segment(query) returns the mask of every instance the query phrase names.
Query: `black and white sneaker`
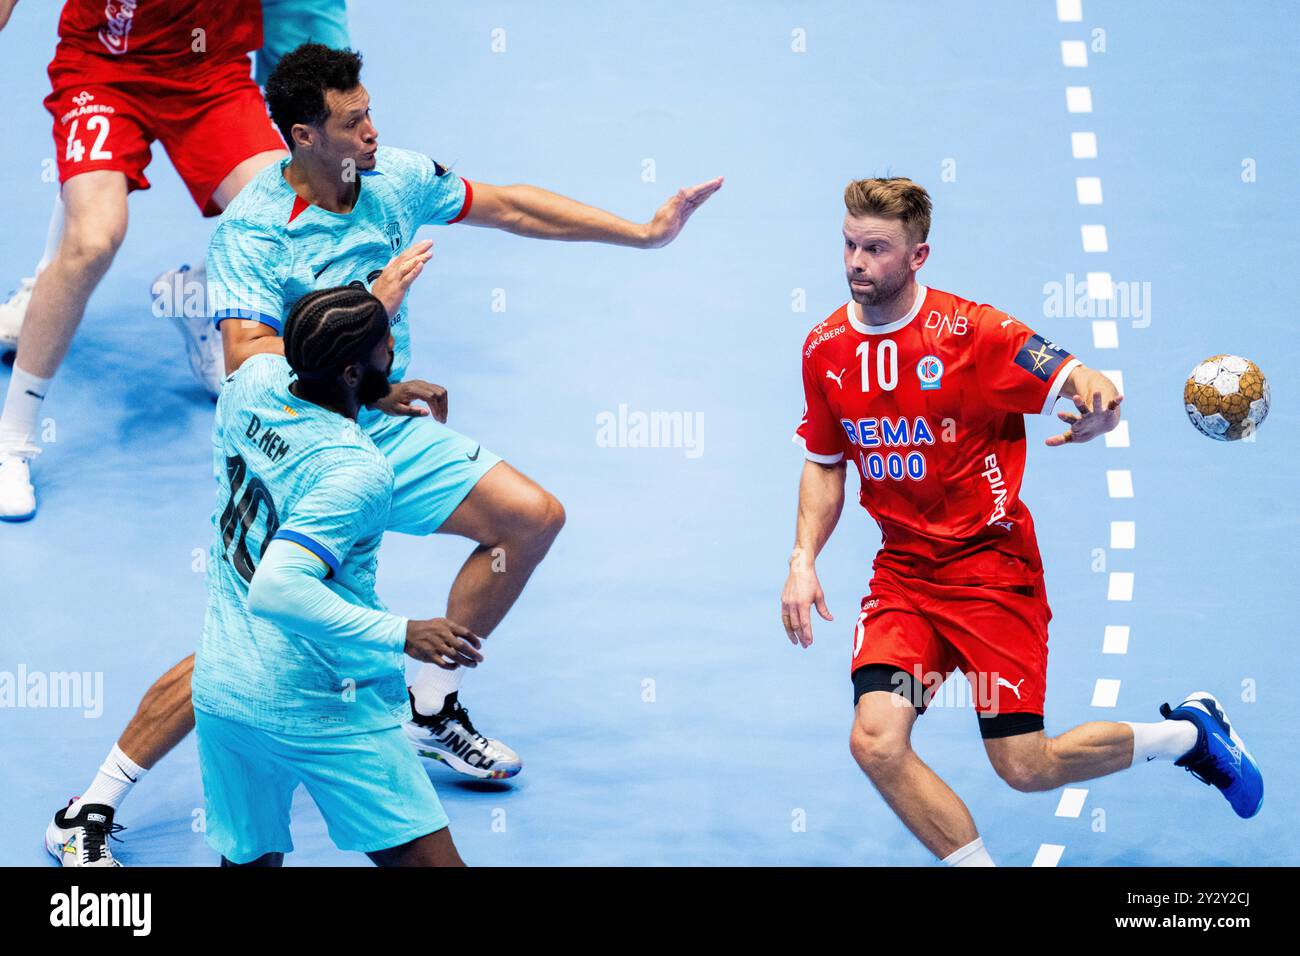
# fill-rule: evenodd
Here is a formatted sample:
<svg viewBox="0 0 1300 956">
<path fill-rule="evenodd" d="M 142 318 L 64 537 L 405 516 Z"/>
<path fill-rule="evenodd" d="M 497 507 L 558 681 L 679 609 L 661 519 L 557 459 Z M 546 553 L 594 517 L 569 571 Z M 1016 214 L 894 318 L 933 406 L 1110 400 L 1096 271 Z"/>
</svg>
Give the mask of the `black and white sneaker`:
<svg viewBox="0 0 1300 956">
<path fill-rule="evenodd" d="M 498 780 L 513 777 L 522 770 L 522 761 L 515 752 L 498 740 L 487 738 L 479 733 L 472 724 L 467 711 L 460 705 L 457 693 L 447 696 L 442 712 L 433 716 L 424 716 L 416 712 L 412 701 L 413 719 L 405 725 L 405 733 L 420 756 L 440 761 L 459 773 L 478 779 Z"/>
<path fill-rule="evenodd" d="M 57 812 L 46 831 L 45 848 L 63 867 L 119 867 L 123 865 L 113 858 L 107 839 L 126 827 L 113 823 L 114 808 L 105 805 L 84 804 L 75 817 L 66 817 L 66 808 Z"/>
</svg>

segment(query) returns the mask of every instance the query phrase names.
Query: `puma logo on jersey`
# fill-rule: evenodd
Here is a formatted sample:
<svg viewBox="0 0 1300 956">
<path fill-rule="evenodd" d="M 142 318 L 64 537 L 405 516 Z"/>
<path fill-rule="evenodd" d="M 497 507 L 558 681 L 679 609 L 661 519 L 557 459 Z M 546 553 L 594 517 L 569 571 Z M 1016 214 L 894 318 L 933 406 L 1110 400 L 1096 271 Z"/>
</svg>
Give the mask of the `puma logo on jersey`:
<svg viewBox="0 0 1300 956">
<path fill-rule="evenodd" d="M 827 378 L 835 381 L 837 385 L 842 389 L 843 387 L 842 380 L 842 376 L 845 370 L 843 367 L 839 374 L 833 373 L 829 369 L 825 372 Z"/>
<path fill-rule="evenodd" d="M 1004 678 L 998 676 L 995 686 L 1004 686 L 1011 690 L 1016 696 L 1018 700 L 1021 699 L 1020 685 L 1024 683 L 1025 677 L 1013 685 Z"/>
</svg>

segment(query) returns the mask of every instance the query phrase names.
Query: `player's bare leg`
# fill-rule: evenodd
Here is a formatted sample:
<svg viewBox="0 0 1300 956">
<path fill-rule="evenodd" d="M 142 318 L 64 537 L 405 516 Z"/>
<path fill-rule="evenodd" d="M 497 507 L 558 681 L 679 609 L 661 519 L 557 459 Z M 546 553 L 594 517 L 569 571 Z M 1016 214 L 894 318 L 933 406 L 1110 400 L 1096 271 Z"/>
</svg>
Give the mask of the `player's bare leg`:
<svg viewBox="0 0 1300 956">
<path fill-rule="evenodd" d="M 124 173 L 112 170 L 97 170 L 74 176 L 63 185 L 62 193 L 66 209 L 63 237 L 53 261 L 38 278 L 19 341 L 15 365 L 41 378 L 52 378 L 63 360 L 82 318 L 89 297 L 109 267 L 125 235 L 128 221 L 127 182 Z"/>
<path fill-rule="evenodd" d="M 386 867 L 466 867 L 452 840 L 450 826 L 444 828 L 399 846 L 366 854 L 377 866 Z"/>
<path fill-rule="evenodd" d="M 118 747 L 143 769 L 150 769 L 194 729 L 195 722 L 191 700 L 191 678 L 195 656 L 190 655 L 168 671 L 151 686 L 139 704 L 137 711 L 119 738 Z"/>
<path fill-rule="evenodd" d="M 1115 773 L 1132 766 L 1134 751 L 1134 732 L 1126 723 L 1097 721 L 1083 724 L 1057 737 L 1047 737 L 1044 731 L 984 740 L 984 745 L 993 768 L 1008 785 L 1020 792 L 1038 792 Z M 1191 735 L 1183 752 L 1195 743 L 1194 729 L 1185 724 L 1179 729 Z"/>
<path fill-rule="evenodd" d="M 972 817 L 962 800 L 913 751 L 910 744 L 911 731 L 917 717 L 916 709 L 904 698 L 890 692 L 872 691 L 859 697 L 850 739 L 850 749 L 857 763 L 899 818 L 930 851 L 942 859 L 977 840 L 978 834 Z"/>
<path fill-rule="evenodd" d="M 195 266 L 185 265 L 171 269 L 157 276 L 151 285 L 154 315 L 170 318 L 183 338 L 192 375 L 214 397 L 219 393 L 226 371 L 220 335 L 213 326 L 206 303 L 206 270 L 202 260 Z M 213 193 L 213 202 L 223 210 L 255 175 L 268 166 L 288 156 L 285 150 L 271 150 L 257 153 L 240 162 L 222 181 Z"/>
<path fill-rule="evenodd" d="M 51 380 L 65 356 L 81 319 L 90 295 L 111 264 L 127 229 L 127 182 L 124 173 L 98 169 L 72 177 L 63 185 L 62 194 L 66 209 L 63 239 L 51 263 L 37 278 L 19 338 L 16 358 L 0 423 L 0 520 L 24 520 L 36 514 L 28 462 L 39 453 L 37 438 L 41 407 Z"/>
<path fill-rule="evenodd" d="M 489 635 L 515 603 L 536 567 L 540 564 L 565 522 L 563 506 L 553 495 L 503 461 L 489 469 L 438 531 L 469 538 L 479 543 L 454 579 L 447 603 L 447 615 L 482 637 Z"/>
<path fill-rule="evenodd" d="M 194 659 L 192 654 L 170 669 L 149 688 L 132 719 L 101 765 L 90 785 L 65 808 L 57 812 L 47 830 L 46 847 L 65 866 L 116 866 L 105 838 L 118 828 L 113 822 L 114 815 L 131 790 L 147 771 L 189 734 L 195 724 L 191 700 L 191 677 Z"/>
<path fill-rule="evenodd" d="M 455 578 L 448 598 L 447 615 L 483 638 L 490 634 L 512 607 L 562 527 L 566 516 L 558 499 L 505 462 L 499 462 L 484 475 L 438 531 L 473 539 L 477 544 Z M 426 663 L 411 686 L 414 720 L 406 726 L 408 735 L 421 755 L 439 760 L 460 772 L 479 777 L 502 778 L 515 775 L 523 767 L 518 755 L 498 740 L 485 737 L 475 730 L 457 697 L 464 669 L 445 670 Z"/>
</svg>

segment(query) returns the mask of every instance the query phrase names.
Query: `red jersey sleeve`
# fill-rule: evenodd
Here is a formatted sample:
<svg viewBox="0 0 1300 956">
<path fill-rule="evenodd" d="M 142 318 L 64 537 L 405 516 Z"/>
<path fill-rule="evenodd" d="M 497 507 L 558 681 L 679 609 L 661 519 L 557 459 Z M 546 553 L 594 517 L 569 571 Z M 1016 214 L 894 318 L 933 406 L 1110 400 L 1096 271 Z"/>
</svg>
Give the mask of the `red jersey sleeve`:
<svg viewBox="0 0 1300 956">
<path fill-rule="evenodd" d="M 803 446 L 808 460 L 823 464 L 835 464 L 844 459 L 844 433 L 827 402 L 811 356 L 803 359 L 802 372 L 805 401 L 804 414 L 793 437 L 794 442 Z"/>
<path fill-rule="evenodd" d="M 1069 374 L 1080 364 L 1068 351 L 1048 340 L 1019 321 L 989 306 L 980 306 L 976 311 L 975 334 L 976 365 L 980 384 L 990 405 L 1001 410 L 1026 414 L 1049 414 Z"/>
</svg>

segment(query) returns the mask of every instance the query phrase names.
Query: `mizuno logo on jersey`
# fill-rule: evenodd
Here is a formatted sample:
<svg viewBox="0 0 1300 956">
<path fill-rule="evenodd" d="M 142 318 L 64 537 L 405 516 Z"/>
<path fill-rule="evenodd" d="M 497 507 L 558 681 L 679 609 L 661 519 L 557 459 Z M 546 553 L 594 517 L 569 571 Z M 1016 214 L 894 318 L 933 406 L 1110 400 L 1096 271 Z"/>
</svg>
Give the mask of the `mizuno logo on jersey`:
<svg viewBox="0 0 1300 956">
<path fill-rule="evenodd" d="M 1024 344 L 1015 357 L 1015 363 L 1041 380 L 1046 382 L 1050 380 L 1067 354 L 1064 350 L 1035 333 Z"/>
</svg>

